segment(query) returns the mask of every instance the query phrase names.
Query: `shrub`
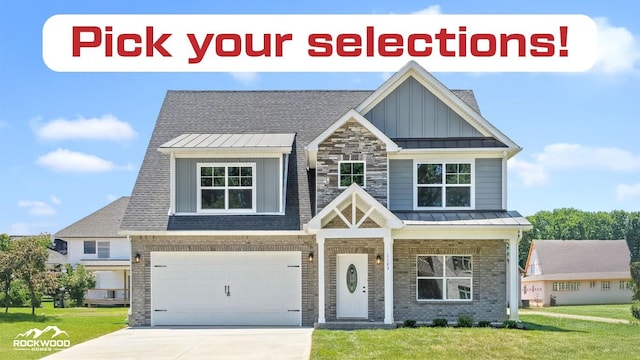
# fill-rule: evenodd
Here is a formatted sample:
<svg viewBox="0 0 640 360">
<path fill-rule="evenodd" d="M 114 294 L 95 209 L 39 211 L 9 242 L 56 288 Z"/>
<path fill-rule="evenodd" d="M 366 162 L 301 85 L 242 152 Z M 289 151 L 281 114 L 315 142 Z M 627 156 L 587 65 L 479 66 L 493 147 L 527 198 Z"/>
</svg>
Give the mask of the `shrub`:
<svg viewBox="0 0 640 360">
<path fill-rule="evenodd" d="M 556 297 L 554 295 L 550 295 L 550 306 L 556 306 Z"/>
<path fill-rule="evenodd" d="M 631 312 L 634 318 L 640 320 L 640 302 L 636 303 L 631 306 Z"/>
<path fill-rule="evenodd" d="M 435 318 L 432 323 L 434 327 L 447 327 L 448 325 L 448 320 L 444 318 Z"/>
<path fill-rule="evenodd" d="M 3 307 L 7 306 L 7 302 L 9 307 L 17 307 L 28 306 L 30 301 L 30 297 L 28 288 L 22 280 L 15 280 L 11 282 L 8 300 L 4 298 L 4 293 L 0 294 L 0 307 Z"/>
<path fill-rule="evenodd" d="M 457 322 L 457 326 L 460 327 L 473 327 L 473 325 L 474 321 L 472 316 L 464 315 L 462 315 L 458 317 Z"/>
<path fill-rule="evenodd" d="M 516 320 L 507 320 L 503 322 L 503 327 L 507 329 L 514 329 L 518 328 L 518 325 Z"/>
<path fill-rule="evenodd" d="M 413 328 L 417 327 L 416 326 L 416 320 L 412 319 L 406 319 L 404 322 L 404 327 Z"/>
<path fill-rule="evenodd" d="M 478 327 L 490 327 L 491 325 L 491 321 L 483 320 L 484 321 L 479 321 L 478 323 Z"/>
</svg>

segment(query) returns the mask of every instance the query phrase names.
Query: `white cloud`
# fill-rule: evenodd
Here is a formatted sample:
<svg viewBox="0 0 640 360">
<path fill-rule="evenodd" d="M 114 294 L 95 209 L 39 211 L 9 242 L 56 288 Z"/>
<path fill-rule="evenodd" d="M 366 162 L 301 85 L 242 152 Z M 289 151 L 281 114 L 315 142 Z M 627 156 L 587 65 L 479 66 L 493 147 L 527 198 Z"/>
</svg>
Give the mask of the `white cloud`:
<svg viewBox="0 0 640 360">
<path fill-rule="evenodd" d="M 61 200 L 54 195 L 51 195 L 50 197 L 50 201 L 52 204 L 59 205 L 61 204 Z"/>
<path fill-rule="evenodd" d="M 231 72 L 230 75 L 236 80 L 244 84 L 251 84 L 256 82 L 259 78 L 258 73 L 254 72 Z"/>
<path fill-rule="evenodd" d="M 617 185 L 616 190 L 616 197 L 618 201 L 640 200 L 640 183 L 631 185 L 625 184 L 621 184 Z"/>
<path fill-rule="evenodd" d="M 435 15 L 442 14 L 441 8 L 440 5 L 432 5 L 424 9 L 414 12 L 414 14 L 420 14 Z"/>
<path fill-rule="evenodd" d="M 21 200 L 17 202 L 19 207 L 23 207 L 28 209 L 31 215 L 42 216 L 48 216 L 55 215 L 58 211 L 50 205 L 46 203 L 41 201 L 25 200 Z"/>
<path fill-rule="evenodd" d="M 633 72 L 638 70 L 637 65 L 640 65 L 640 43 L 628 29 L 624 27 L 617 27 L 610 24 L 607 18 L 596 18 L 595 21 L 597 26 L 598 36 L 598 57 L 595 65 L 591 71 L 601 72 L 605 74 L 612 74 Z"/>
<path fill-rule="evenodd" d="M 105 172 L 115 170 L 133 170 L 134 166 L 130 164 L 123 166 L 116 166 L 113 162 L 101 158 L 97 156 L 60 148 L 38 158 L 36 164 L 49 168 L 54 171 L 61 172 L 82 172 L 86 173 L 93 172 Z"/>
<path fill-rule="evenodd" d="M 122 121 L 111 115 L 105 115 L 100 118 L 88 118 L 80 117 L 74 120 L 62 119 L 54 119 L 40 126 L 36 126 L 36 133 L 39 138 L 46 140 L 85 139 L 93 139 L 119 141 L 129 140 L 135 137 L 136 133 L 129 123 Z"/>
<path fill-rule="evenodd" d="M 545 146 L 542 153 L 535 154 L 532 161 L 520 160 L 515 158 L 510 160 L 508 166 L 522 181 L 525 186 L 534 186 L 547 184 L 550 180 L 550 171 L 575 170 L 604 170 L 617 172 L 634 171 L 640 170 L 640 156 L 623 149 L 612 147 L 597 147 L 574 144 L 558 143 Z"/>
<path fill-rule="evenodd" d="M 515 171 L 516 175 L 520 178 L 525 186 L 533 186 L 544 185 L 549 182 L 549 177 L 541 164 L 524 161 L 513 158 L 509 160 L 508 165 L 509 170 Z"/>
</svg>

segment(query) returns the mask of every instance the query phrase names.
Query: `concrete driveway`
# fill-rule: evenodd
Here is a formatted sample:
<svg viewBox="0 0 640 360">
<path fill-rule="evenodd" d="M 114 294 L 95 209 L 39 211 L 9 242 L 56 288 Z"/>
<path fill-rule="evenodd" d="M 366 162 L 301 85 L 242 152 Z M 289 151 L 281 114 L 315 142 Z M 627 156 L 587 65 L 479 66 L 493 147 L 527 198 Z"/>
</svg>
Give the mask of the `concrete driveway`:
<svg viewBox="0 0 640 360">
<path fill-rule="evenodd" d="M 312 328 L 222 328 L 180 327 L 178 328 L 127 328 L 77 345 L 44 358 L 48 360 L 71 359 L 234 359 L 308 359 L 310 353 Z"/>
</svg>

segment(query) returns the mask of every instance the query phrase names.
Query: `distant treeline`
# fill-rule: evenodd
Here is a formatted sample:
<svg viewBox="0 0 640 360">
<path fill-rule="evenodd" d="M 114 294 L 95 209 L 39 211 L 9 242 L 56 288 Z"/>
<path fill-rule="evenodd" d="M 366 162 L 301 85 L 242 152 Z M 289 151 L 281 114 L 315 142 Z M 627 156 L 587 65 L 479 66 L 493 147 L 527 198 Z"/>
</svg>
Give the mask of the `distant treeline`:
<svg viewBox="0 0 640 360">
<path fill-rule="evenodd" d="M 525 232 L 519 248 L 519 257 L 520 265 L 524 268 L 531 242 L 535 239 L 547 240 L 551 239 L 564 240 L 615 240 L 626 239 L 630 249 L 632 262 L 640 261 L 640 212 L 629 212 L 618 210 L 607 212 L 588 212 L 570 208 L 564 208 L 551 211 L 541 211 L 527 217 L 533 226 L 532 230 Z"/>
</svg>

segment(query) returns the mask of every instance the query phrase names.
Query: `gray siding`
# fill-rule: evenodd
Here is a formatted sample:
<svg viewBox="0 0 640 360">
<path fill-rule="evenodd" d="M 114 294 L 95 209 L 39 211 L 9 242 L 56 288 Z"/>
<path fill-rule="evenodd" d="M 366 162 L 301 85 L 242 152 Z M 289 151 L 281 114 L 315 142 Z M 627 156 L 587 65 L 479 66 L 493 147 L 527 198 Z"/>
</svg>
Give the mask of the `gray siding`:
<svg viewBox="0 0 640 360">
<path fill-rule="evenodd" d="M 390 138 L 421 138 L 444 137 L 472 137 L 483 136 L 480 132 L 474 128 L 412 77 L 411 76 L 364 116 Z"/>
<path fill-rule="evenodd" d="M 413 210 L 413 160 L 389 160 L 389 210 Z"/>
<path fill-rule="evenodd" d="M 279 166 L 277 158 L 241 158 L 223 159 L 201 158 L 194 158 L 192 159 L 176 159 L 176 212 L 181 213 L 195 213 L 197 208 L 196 200 L 197 198 L 197 163 L 209 162 L 226 163 L 233 162 L 252 163 L 256 163 L 256 172 L 255 176 L 256 186 L 256 210 L 258 213 L 273 212 L 279 212 L 280 195 L 281 191 L 279 184 Z"/>
<path fill-rule="evenodd" d="M 475 166 L 475 178 L 476 190 L 475 188 L 476 206 L 476 210 L 498 210 L 502 209 L 502 159 L 498 158 L 494 158 L 490 159 L 476 159 Z"/>
</svg>

